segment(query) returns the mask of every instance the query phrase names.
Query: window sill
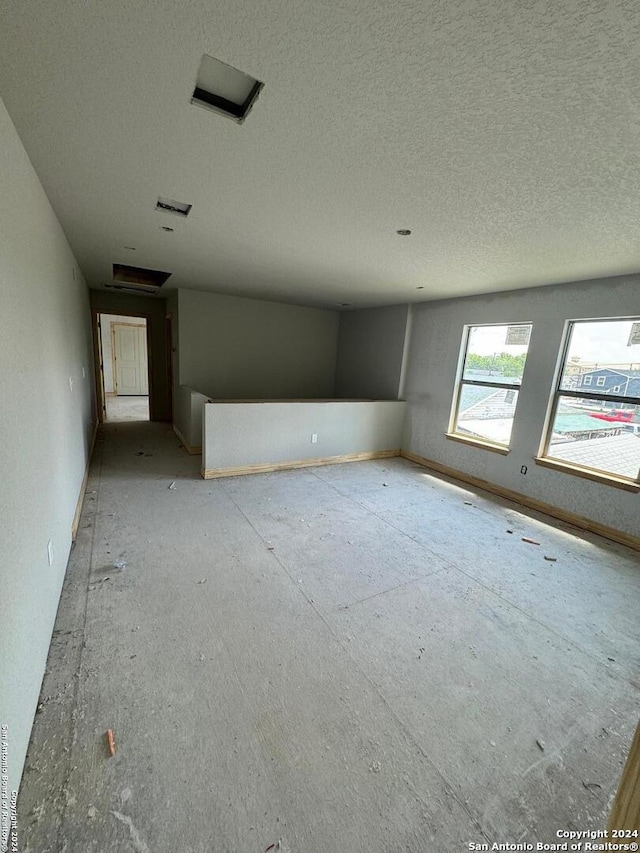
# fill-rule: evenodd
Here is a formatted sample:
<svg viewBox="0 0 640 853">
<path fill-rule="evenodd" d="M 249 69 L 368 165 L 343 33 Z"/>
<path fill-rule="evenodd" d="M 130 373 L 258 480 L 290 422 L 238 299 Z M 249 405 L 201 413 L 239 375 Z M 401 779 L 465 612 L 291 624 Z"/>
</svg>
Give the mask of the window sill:
<svg viewBox="0 0 640 853">
<path fill-rule="evenodd" d="M 576 466 L 554 459 L 545 457 L 535 457 L 535 463 L 554 470 L 573 475 L 614 487 L 632 492 L 640 492 L 640 485 L 632 481 L 621 478 L 590 469 Z"/>
<path fill-rule="evenodd" d="M 497 444 L 491 442 L 464 436 L 453 433 L 445 433 L 445 437 L 448 439 L 501 454 L 502 455 L 506 455 L 510 452 L 510 448 Z"/>
</svg>

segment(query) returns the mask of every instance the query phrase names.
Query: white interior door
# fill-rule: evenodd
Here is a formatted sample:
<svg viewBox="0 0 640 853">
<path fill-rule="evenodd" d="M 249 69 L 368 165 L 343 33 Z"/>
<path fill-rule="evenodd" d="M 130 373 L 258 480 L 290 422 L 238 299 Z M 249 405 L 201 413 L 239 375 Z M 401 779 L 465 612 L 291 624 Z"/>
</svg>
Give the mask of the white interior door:
<svg viewBox="0 0 640 853">
<path fill-rule="evenodd" d="M 116 373 L 116 388 L 118 396 L 148 395 L 148 379 L 146 333 L 146 327 L 122 324 L 113 324 L 114 338 L 114 349 Z"/>
</svg>

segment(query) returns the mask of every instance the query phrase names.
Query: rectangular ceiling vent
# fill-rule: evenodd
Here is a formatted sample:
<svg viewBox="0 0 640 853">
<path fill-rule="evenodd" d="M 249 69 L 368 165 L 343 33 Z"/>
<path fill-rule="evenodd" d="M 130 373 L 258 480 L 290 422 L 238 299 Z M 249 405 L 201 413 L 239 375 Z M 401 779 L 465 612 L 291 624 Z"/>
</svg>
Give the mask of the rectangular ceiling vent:
<svg viewBox="0 0 640 853">
<path fill-rule="evenodd" d="M 188 216 L 192 208 L 191 204 L 181 202 L 166 198 L 158 197 L 156 205 L 156 210 L 175 214 L 184 217 Z"/>
<path fill-rule="evenodd" d="M 191 101 L 193 104 L 204 107 L 220 114 L 231 118 L 238 123 L 243 123 L 264 87 L 264 83 L 237 69 L 215 58 L 205 54 L 201 60 Z"/>
<path fill-rule="evenodd" d="M 172 274 L 166 272 L 113 263 L 113 283 L 104 285 L 112 289 L 124 290 L 147 293 L 156 293 Z"/>
</svg>

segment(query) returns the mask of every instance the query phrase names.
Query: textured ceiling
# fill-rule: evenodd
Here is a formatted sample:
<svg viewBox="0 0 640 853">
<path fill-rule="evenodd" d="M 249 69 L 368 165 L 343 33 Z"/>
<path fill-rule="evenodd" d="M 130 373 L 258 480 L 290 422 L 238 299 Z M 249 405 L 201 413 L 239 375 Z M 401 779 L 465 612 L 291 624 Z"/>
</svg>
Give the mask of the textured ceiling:
<svg viewBox="0 0 640 853">
<path fill-rule="evenodd" d="M 112 261 L 174 272 L 164 290 L 181 286 L 318 305 L 372 305 L 460 295 L 632 272 L 640 269 L 640 12 L 637 0 L 395 0 L 223 0 L 216 4 L 202 0 L 4 0 L 0 6 L 0 92 L 91 286 L 109 281 Z M 267 86 L 243 126 L 189 103 L 202 54 L 208 53 L 264 81 Z M 158 195 L 194 204 L 187 221 L 153 210 Z M 395 236 L 398 228 L 411 228 L 412 237 Z"/>
</svg>

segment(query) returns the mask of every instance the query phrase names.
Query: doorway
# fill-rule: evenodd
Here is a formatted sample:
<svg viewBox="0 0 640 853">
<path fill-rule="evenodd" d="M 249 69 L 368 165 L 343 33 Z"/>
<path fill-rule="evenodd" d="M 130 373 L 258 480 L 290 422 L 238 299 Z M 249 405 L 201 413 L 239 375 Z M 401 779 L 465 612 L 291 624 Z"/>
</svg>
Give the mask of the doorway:
<svg viewBox="0 0 640 853">
<path fill-rule="evenodd" d="M 98 314 L 98 332 L 101 351 L 101 378 L 104 391 L 104 419 L 109 422 L 138 421 L 149 421 L 149 368 L 147 319 L 143 317 L 114 315 L 110 314 Z"/>
</svg>

